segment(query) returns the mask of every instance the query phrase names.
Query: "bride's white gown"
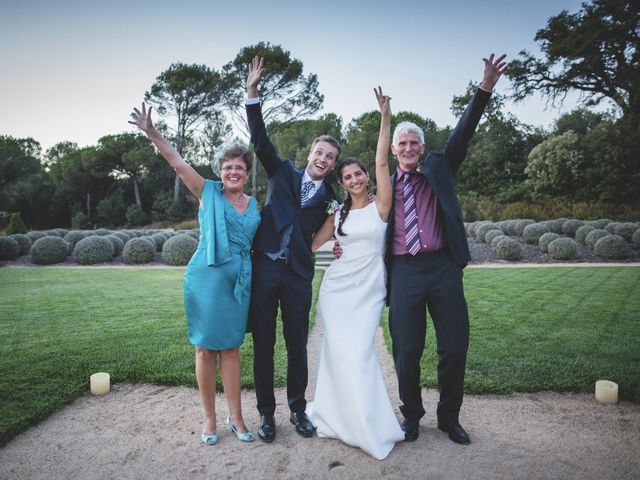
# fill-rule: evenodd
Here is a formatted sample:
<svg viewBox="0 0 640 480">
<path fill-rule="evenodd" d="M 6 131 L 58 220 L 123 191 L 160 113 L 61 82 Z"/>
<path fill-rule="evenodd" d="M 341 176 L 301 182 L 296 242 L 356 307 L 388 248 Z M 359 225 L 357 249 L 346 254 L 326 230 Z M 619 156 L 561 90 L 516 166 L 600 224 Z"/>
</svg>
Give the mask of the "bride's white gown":
<svg viewBox="0 0 640 480">
<path fill-rule="evenodd" d="M 317 310 L 323 326 L 323 336 L 314 401 L 308 404 L 307 412 L 320 437 L 337 438 L 350 445 L 358 447 L 378 459 L 385 459 L 396 443 L 405 438 L 395 415 L 383 379 L 375 348 L 375 333 L 380 320 L 386 294 L 383 252 L 387 224 L 381 220 L 374 201 L 367 207 L 350 211 L 342 229 L 347 235 L 342 237 L 335 232 L 343 251 L 341 258 L 334 261 L 325 273 L 320 289 Z M 335 227 L 340 213 L 336 213 Z"/>
</svg>

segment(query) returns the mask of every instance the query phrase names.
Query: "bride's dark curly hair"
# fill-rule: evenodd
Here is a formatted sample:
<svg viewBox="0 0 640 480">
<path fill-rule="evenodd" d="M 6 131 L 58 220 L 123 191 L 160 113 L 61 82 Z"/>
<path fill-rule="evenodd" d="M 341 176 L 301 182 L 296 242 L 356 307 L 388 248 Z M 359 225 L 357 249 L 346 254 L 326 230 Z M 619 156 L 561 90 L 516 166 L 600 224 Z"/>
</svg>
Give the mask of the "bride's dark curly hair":
<svg viewBox="0 0 640 480">
<path fill-rule="evenodd" d="M 339 181 L 342 182 L 342 172 L 345 167 L 349 165 L 357 165 L 365 174 L 369 174 L 366 166 L 361 161 L 354 157 L 347 157 L 346 159 L 339 163 L 336 169 L 337 176 Z M 339 222 L 337 232 L 342 236 L 348 235 L 341 230 L 351 208 L 352 200 L 347 190 L 346 196 L 343 202 L 343 206 L 340 210 Z"/>
</svg>

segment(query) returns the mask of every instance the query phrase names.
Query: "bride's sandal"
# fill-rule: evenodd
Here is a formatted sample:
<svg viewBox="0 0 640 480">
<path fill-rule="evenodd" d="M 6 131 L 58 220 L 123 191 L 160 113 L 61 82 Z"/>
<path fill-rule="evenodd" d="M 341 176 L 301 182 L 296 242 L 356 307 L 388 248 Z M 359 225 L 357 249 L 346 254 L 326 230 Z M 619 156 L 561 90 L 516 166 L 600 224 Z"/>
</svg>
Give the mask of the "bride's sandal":
<svg viewBox="0 0 640 480">
<path fill-rule="evenodd" d="M 228 426 L 240 441 L 247 442 L 253 442 L 255 439 L 253 435 L 250 431 L 240 433 L 235 425 L 231 422 L 230 417 L 228 417 L 226 421 L 227 426 Z"/>
<path fill-rule="evenodd" d="M 201 435 L 201 439 L 204 444 L 212 446 L 216 444 L 218 439 L 218 438 L 217 434 L 208 434 L 202 433 Z"/>
</svg>

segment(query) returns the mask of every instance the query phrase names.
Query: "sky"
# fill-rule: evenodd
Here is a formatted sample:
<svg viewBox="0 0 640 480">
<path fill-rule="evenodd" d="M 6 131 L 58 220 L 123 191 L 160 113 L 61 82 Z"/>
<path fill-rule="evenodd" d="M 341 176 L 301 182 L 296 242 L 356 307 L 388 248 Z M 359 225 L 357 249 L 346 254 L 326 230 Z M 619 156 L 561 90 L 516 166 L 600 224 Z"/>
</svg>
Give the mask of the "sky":
<svg viewBox="0 0 640 480">
<path fill-rule="evenodd" d="M 399 1 L 322 1 L 190 0 L 176 1 L 154 0 L 0 0 L 0 135 L 35 138 L 46 149 L 61 141 L 74 141 L 81 147 L 96 144 L 101 136 L 136 130 L 127 123 L 132 107 L 137 106 L 158 75 L 175 62 L 204 64 L 217 70 L 236 56 L 242 48 L 262 41 L 280 45 L 304 63 L 304 73 L 318 74 L 320 92 L 325 96 L 324 107 L 317 115 L 332 112 L 342 117 L 344 124 L 365 112 L 377 109 L 372 87 L 379 85 L 392 97 L 392 111 L 409 110 L 434 120 L 440 127 L 456 124 L 450 109 L 452 96 L 464 93 L 469 81 L 481 81 L 483 69 L 482 58 L 493 52 L 514 60 L 522 49 L 539 55 L 539 45 L 533 41 L 536 31 L 546 25 L 547 19 L 565 9 L 573 13 L 580 9 L 580 0 L 505 0 L 459 1 L 409 0 Z M 549 128 L 557 117 L 575 107 L 576 96 L 570 96 L 562 107 L 554 107 L 538 96 L 517 104 L 507 104 L 506 109 L 527 124 Z M 509 80 L 503 77 L 495 89 L 507 95 L 510 91 Z"/>
</svg>

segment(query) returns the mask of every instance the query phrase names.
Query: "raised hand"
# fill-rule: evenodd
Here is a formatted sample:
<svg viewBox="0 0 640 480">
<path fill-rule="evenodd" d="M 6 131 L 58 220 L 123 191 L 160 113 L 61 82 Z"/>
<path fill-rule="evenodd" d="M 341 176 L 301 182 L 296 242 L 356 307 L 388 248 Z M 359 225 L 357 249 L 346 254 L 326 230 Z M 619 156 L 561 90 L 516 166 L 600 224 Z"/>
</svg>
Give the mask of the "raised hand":
<svg viewBox="0 0 640 480">
<path fill-rule="evenodd" d="M 506 53 L 494 60 L 494 54 L 489 55 L 489 59 L 483 57 L 484 67 L 484 73 L 483 80 L 480 86 L 486 90 L 491 91 L 507 68 L 507 63 L 503 61 L 506 57 Z"/>
<path fill-rule="evenodd" d="M 248 97 L 253 98 L 257 97 L 258 95 L 257 87 L 261 79 L 264 72 L 264 57 L 255 56 L 249 65 L 249 67 L 246 85 Z"/>
<path fill-rule="evenodd" d="M 130 115 L 134 121 L 128 121 L 128 123 L 135 125 L 148 135 L 154 128 L 153 124 L 151 120 L 151 113 L 152 109 L 151 105 L 147 111 L 145 102 L 142 102 L 141 111 L 134 107 L 134 111 Z"/>
<path fill-rule="evenodd" d="M 391 112 L 390 107 L 390 103 L 391 97 L 383 95 L 381 87 L 379 85 L 378 89 L 374 88 L 374 92 L 381 112 L 384 115 L 390 115 Z"/>
</svg>

